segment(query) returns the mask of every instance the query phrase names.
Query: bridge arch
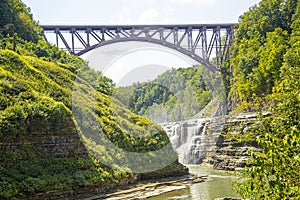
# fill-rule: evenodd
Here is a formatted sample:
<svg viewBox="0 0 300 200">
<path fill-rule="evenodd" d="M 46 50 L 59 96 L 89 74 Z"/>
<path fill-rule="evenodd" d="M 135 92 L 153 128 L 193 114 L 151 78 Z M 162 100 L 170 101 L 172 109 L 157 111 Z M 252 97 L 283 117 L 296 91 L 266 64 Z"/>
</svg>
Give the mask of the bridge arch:
<svg viewBox="0 0 300 200">
<path fill-rule="evenodd" d="M 159 40 L 153 39 L 149 40 L 142 38 L 138 38 L 134 39 L 129 39 L 111 40 L 107 41 L 97 44 L 93 45 L 82 50 L 77 53 L 76 55 L 82 55 L 92 50 L 108 45 L 121 42 L 147 42 L 160 45 L 174 50 L 187 56 L 205 66 L 210 70 L 214 72 L 218 71 L 218 69 L 206 60 L 205 60 L 199 56 L 192 53 L 181 47 L 179 47 L 168 42 L 163 42 Z"/>
<path fill-rule="evenodd" d="M 208 25 L 143 25 L 111 26 L 60 26 L 54 25 L 42 26 L 45 34 L 50 33 L 55 34 L 56 38 L 56 45 L 67 50 L 72 54 L 81 55 L 99 47 L 115 43 L 132 41 L 139 42 L 147 42 L 161 45 L 179 52 L 189 57 L 203 65 L 213 72 L 220 71 L 220 67 L 224 61 L 229 61 L 230 47 L 232 45 L 234 36 L 234 24 L 210 24 Z M 217 64 L 212 64 L 209 60 L 215 56 Z M 59 42 L 62 42 L 63 46 L 59 46 Z"/>
</svg>

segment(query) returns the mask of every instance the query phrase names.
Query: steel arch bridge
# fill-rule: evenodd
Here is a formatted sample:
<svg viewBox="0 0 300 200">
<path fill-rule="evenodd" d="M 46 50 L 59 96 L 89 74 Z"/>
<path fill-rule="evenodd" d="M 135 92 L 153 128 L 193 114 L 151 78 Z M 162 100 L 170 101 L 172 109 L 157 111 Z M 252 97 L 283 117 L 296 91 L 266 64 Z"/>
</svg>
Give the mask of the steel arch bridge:
<svg viewBox="0 0 300 200">
<path fill-rule="evenodd" d="M 220 67 L 224 61 L 228 61 L 230 58 L 230 48 L 234 40 L 234 28 L 235 24 L 191 24 L 187 25 L 106 25 L 43 25 L 45 38 L 53 37 L 54 35 L 58 47 L 65 49 L 71 53 L 79 56 L 92 50 L 102 46 L 118 42 L 135 41 L 148 42 L 161 45 L 175 50 L 189 57 L 202 64 L 213 72 L 220 71 Z M 216 64 L 211 63 L 212 58 L 215 58 Z"/>
</svg>

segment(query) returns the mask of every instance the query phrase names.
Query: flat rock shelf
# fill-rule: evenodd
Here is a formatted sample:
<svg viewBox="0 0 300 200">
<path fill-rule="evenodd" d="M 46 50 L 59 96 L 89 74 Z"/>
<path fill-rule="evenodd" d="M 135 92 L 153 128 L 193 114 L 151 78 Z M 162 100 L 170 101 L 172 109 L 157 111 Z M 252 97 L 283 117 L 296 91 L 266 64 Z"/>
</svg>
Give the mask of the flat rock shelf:
<svg viewBox="0 0 300 200">
<path fill-rule="evenodd" d="M 131 185 L 124 189 L 121 189 L 117 191 L 111 193 L 96 195 L 83 199 L 86 200 L 96 200 L 100 199 L 115 200 L 131 200 L 136 199 L 134 200 L 145 199 L 151 197 L 157 196 L 165 193 L 177 190 L 183 189 L 189 185 L 206 181 L 209 181 L 208 176 L 191 175 L 187 175 L 179 178 L 175 180 L 169 179 L 164 179 L 158 180 L 154 182 L 142 182 L 137 184 Z"/>
</svg>

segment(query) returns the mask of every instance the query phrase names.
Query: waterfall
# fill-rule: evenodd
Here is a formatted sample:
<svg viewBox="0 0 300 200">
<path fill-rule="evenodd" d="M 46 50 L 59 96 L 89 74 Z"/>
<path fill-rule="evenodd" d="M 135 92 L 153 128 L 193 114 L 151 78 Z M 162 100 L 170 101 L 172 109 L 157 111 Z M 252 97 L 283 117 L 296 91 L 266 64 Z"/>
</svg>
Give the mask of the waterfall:
<svg viewBox="0 0 300 200">
<path fill-rule="evenodd" d="M 177 151 L 179 155 L 179 161 L 184 164 L 200 164 L 205 157 L 207 150 L 207 136 L 206 132 L 210 119 L 205 118 L 203 119 L 193 119 L 182 122 L 177 122 L 169 124 L 162 124 L 162 126 L 168 134 L 173 147 Z"/>
<path fill-rule="evenodd" d="M 185 121 L 170 123 L 161 125 L 166 131 L 175 150 L 179 155 L 179 161 L 183 164 L 202 164 L 209 165 L 216 169 L 231 170 L 238 170 L 244 167 L 249 157 L 248 149 L 255 151 L 260 151 L 261 149 L 257 146 L 252 146 L 248 143 L 239 143 L 234 141 L 230 138 L 225 137 L 224 133 L 228 132 L 228 128 L 232 133 L 230 134 L 240 134 L 241 125 L 245 125 L 243 128 L 242 135 L 251 124 L 256 123 L 258 118 L 256 114 L 250 114 L 246 114 L 233 116 L 221 116 L 208 118 L 192 119 Z M 267 117 L 270 113 L 263 114 Z"/>
</svg>

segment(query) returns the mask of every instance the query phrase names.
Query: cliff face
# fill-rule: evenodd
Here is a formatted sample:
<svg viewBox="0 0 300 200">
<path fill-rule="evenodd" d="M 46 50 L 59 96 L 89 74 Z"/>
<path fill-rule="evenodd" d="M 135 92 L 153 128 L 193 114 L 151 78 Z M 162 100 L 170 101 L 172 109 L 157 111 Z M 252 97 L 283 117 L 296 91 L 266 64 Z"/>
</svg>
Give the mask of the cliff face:
<svg viewBox="0 0 300 200">
<path fill-rule="evenodd" d="M 28 119 L 27 120 L 28 127 L 26 133 L 14 132 L 7 133 L 2 139 L 1 137 L 0 149 L 4 149 L 8 150 L 16 155 L 20 155 L 27 150 L 30 149 L 30 151 L 38 153 L 41 158 L 53 157 L 56 158 L 64 158 L 73 157 L 88 158 L 88 152 L 86 148 L 81 141 L 79 135 L 73 122 L 71 116 L 63 120 L 65 121 L 56 122 L 55 127 L 61 127 L 60 130 L 55 131 L 53 130 L 45 131 L 44 127 L 47 126 L 47 122 L 40 120 L 34 120 L 32 121 Z"/>
<path fill-rule="evenodd" d="M 223 118 L 214 118 L 209 125 L 208 130 L 208 140 L 212 144 L 208 150 L 202 164 L 211 166 L 215 169 L 228 170 L 232 171 L 237 170 L 244 167 L 249 156 L 247 152 L 248 149 L 259 150 L 258 147 L 252 144 L 242 143 L 239 142 L 234 139 L 234 135 L 243 134 L 246 129 L 253 123 L 257 121 L 257 114 L 245 114 L 243 115 L 227 116 Z M 230 132 L 230 134 L 227 133 Z"/>
<path fill-rule="evenodd" d="M 244 167 L 248 158 L 247 150 L 250 148 L 259 150 L 257 146 L 244 143 L 240 143 L 234 139 L 234 135 L 243 134 L 243 131 L 257 121 L 257 114 L 246 114 L 244 115 L 228 116 L 211 118 L 193 119 L 182 122 L 178 122 L 169 124 L 162 124 L 168 134 L 172 143 L 173 147 L 179 154 L 179 162 L 186 164 L 202 164 L 211 166 L 216 169 L 229 170 L 235 170 Z M 231 137 L 226 136 L 230 130 Z"/>
</svg>

